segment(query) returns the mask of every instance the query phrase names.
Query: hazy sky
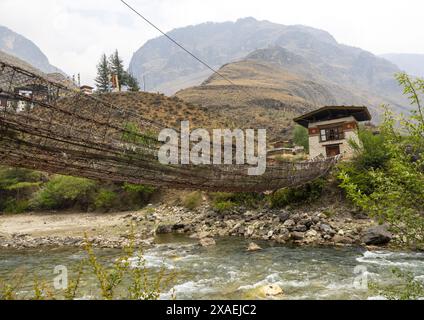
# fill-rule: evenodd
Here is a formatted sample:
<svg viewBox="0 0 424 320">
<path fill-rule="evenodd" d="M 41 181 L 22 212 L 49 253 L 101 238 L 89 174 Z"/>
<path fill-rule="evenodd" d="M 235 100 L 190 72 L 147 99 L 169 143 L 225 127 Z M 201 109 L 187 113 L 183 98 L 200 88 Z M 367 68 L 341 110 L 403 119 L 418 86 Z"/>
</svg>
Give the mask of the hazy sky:
<svg viewBox="0 0 424 320">
<path fill-rule="evenodd" d="M 229 0 L 126 0 L 166 32 L 174 28 L 210 21 L 234 21 L 242 17 L 252 16 L 260 20 L 266 20 L 283 24 L 303 24 L 328 31 L 341 43 L 360 47 L 377 54 L 395 52 L 424 53 L 424 0 L 418 0 Z M 5 26 L 25 36 L 37 44 L 48 57 L 50 62 L 70 74 L 81 72 L 83 83 L 91 83 L 95 75 L 95 66 L 102 52 L 110 53 L 118 47 L 127 65 L 135 51 L 148 40 L 160 34 L 153 29 L 117 0 L 0 0 L 0 24 Z"/>
</svg>

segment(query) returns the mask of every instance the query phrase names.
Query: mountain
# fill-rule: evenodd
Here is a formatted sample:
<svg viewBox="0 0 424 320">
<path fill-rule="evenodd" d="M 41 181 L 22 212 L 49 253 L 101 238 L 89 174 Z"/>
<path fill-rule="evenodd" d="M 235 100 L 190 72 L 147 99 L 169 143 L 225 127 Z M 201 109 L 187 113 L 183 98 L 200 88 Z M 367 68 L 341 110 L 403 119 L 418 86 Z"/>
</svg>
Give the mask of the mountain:
<svg viewBox="0 0 424 320">
<path fill-rule="evenodd" d="M 44 53 L 31 41 L 23 36 L 3 26 L 0 26 L 0 50 L 6 53 L 14 56 L 28 63 L 34 67 L 46 73 L 64 73 L 60 69 L 50 64 L 48 59 Z"/>
<path fill-rule="evenodd" d="M 219 69 L 219 75 L 215 74 L 210 77 L 199 86 L 188 88 L 177 92 L 176 96 L 184 100 L 207 108 L 215 119 L 227 119 L 226 126 L 233 127 L 266 128 L 271 139 L 279 137 L 287 137 L 293 126 L 292 119 L 300 113 L 304 113 L 323 105 L 369 105 L 372 113 L 378 117 L 379 109 L 372 107 L 388 101 L 382 97 L 375 97 L 364 90 L 347 88 L 341 85 L 335 81 L 329 81 L 325 70 L 308 62 L 305 58 L 279 46 L 256 50 L 240 61 L 229 63 Z M 231 86 L 226 79 L 231 80 Z"/>
<path fill-rule="evenodd" d="M 172 30 L 169 34 L 189 50 L 215 68 L 220 68 L 222 65 L 244 59 L 252 52 L 270 47 L 279 46 L 300 57 L 310 65 L 319 69 L 320 73 L 331 81 L 354 87 L 360 87 L 384 95 L 398 91 L 398 87 L 392 75 L 400 70 L 395 65 L 386 60 L 361 49 L 339 44 L 328 32 L 301 25 L 288 26 L 265 21 L 258 21 L 253 18 L 244 18 L 235 22 L 213 23 L 208 23 Z M 170 94 L 187 87 L 198 85 L 212 74 L 206 67 L 196 61 L 163 36 L 149 41 L 136 52 L 132 58 L 129 69 L 141 82 L 145 76 L 148 91 L 159 91 Z"/>
<path fill-rule="evenodd" d="M 424 78 L 424 54 L 419 54 L 397 53 L 390 54 L 384 54 L 380 56 L 390 61 L 396 65 L 402 70 L 412 75 L 418 76 Z"/>
<path fill-rule="evenodd" d="M 12 66 L 18 67 L 30 72 L 36 75 L 47 78 L 49 81 L 57 83 L 74 90 L 78 88 L 71 79 L 62 73 L 57 72 L 51 73 L 45 73 L 26 62 L 20 59 L 15 56 L 8 54 L 0 50 L 0 62 L 4 62 Z"/>
</svg>

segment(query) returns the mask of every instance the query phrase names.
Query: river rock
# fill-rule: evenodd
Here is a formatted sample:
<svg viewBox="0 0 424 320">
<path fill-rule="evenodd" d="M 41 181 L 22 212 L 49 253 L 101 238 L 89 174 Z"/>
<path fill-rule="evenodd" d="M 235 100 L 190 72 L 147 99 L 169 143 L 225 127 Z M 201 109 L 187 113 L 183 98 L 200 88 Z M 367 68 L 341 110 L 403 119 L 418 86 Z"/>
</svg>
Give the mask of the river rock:
<svg viewBox="0 0 424 320">
<path fill-rule="evenodd" d="M 290 213 L 286 211 L 284 211 L 280 213 L 278 217 L 281 223 L 283 223 L 287 221 L 290 217 Z"/>
<path fill-rule="evenodd" d="M 158 226 L 156 230 L 156 234 L 168 234 L 173 232 L 173 225 L 161 225 L 159 226 Z"/>
<path fill-rule="evenodd" d="M 307 227 L 309 229 L 313 224 L 313 220 L 308 217 L 301 219 L 298 223 L 299 225 L 303 225 Z"/>
<path fill-rule="evenodd" d="M 300 221 L 301 218 L 299 214 L 292 214 L 290 218 L 296 223 Z"/>
<path fill-rule="evenodd" d="M 305 225 L 299 224 L 297 225 L 293 228 L 293 231 L 298 232 L 306 232 L 308 229 Z"/>
<path fill-rule="evenodd" d="M 214 239 L 212 238 L 202 238 L 201 240 L 200 238 L 199 244 L 203 247 L 208 247 L 216 245 L 216 243 Z"/>
<path fill-rule="evenodd" d="M 367 245 L 382 245 L 386 244 L 390 242 L 393 236 L 387 229 L 385 226 L 375 226 L 377 227 L 372 227 L 366 230 L 363 235 L 362 238 L 362 242 L 366 244 Z"/>
<path fill-rule="evenodd" d="M 318 232 L 316 230 L 310 229 L 312 230 L 307 231 L 305 235 L 306 237 L 310 238 L 314 238 L 318 236 Z"/>
<path fill-rule="evenodd" d="M 285 221 L 283 225 L 284 227 L 290 229 L 288 228 L 293 228 L 296 224 L 294 220 L 290 219 L 289 219 Z"/>
<path fill-rule="evenodd" d="M 195 239 L 200 239 L 209 238 L 211 234 L 209 233 L 211 232 L 201 231 L 203 232 L 199 232 L 194 234 L 190 236 L 190 238 Z"/>
<path fill-rule="evenodd" d="M 337 234 L 333 238 L 334 243 L 339 244 L 352 244 L 353 242 L 351 238 Z"/>
<path fill-rule="evenodd" d="M 311 219 L 314 224 L 316 224 L 320 222 L 320 218 L 316 215 L 314 215 Z"/>
<path fill-rule="evenodd" d="M 267 297 L 274 297 L 283 295 L 284 293 L 282 289 L 279 285 L 275 284 L 270 284 L 272 285 L 268 285 L 261 288 L 261 290 L 260 290 L 263 295 Z"/>
<path fill-rule="evenodd" d="M 332 227 L 330 225 L 326 224 L 321 224 L 320 226 L 320 230 L 325 233 L 331 236 L 334 236 L 336 233 Z"/>
<path fill-rule="evenodd" d="M 177 223 L 178 224 L 174 224 L 172 227 L 173 232 L 174 231 L 183 230 L 186 226 L 186 225 L 181 223 Z"/>
<path fill-rule="evenodd" d="M 259 251 L 263 249 L 258 245 L 255 243 L 253 242 L 249 244 L 247 250 L 248 251 L 250 252 Z"/>
<path fill-rule="evenodd" d="M 254 234 L 254 230 L 255 230 L 254 226 L 248 226 L 245 230 L 244 236 L 246 237 L 250 237 Z"/>
<path fill-rule="evenodd" d="M 293 232 L 289 235 L 291 235 L 291 239 L 296 240 L 294 241 L 299 241 L 304 239 L 304 233 L 302 232 Z"/>
</svg>

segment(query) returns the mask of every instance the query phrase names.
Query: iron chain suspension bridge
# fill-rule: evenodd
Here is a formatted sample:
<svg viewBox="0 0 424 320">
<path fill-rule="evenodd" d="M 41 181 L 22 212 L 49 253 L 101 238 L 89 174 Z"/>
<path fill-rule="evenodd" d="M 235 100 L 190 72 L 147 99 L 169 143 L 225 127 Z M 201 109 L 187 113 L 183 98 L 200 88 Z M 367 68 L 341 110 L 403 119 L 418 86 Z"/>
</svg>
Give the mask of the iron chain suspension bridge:
<svg viewBox="0 0 424 320">
<path fill-rule="evenodd" d="M 177 189 L 192 189 L 209 191 L 258 192 L 275 190 L 285 187 L 298 186 L 327 174 L 339 158 L 331 158 L 309 161 L 269 163 L 263 176 L 249 176 L 247 172 L 249 165 L 164 165 L 158 161 L 158 151 L 163 144 L 157 140 L 157 134 L 167 127 L 146 118 L 138 111 L 127 106 L 116 105 L 101 95 L 86 95 L 65 82 L 52 80 L 49 76 L 19 63 L 3 58 L 0 61 L 0 98 L 3 102 L 0 108 L 0 164 L 5 165 L 112 182 L 125 182 Z"/>
</svg>

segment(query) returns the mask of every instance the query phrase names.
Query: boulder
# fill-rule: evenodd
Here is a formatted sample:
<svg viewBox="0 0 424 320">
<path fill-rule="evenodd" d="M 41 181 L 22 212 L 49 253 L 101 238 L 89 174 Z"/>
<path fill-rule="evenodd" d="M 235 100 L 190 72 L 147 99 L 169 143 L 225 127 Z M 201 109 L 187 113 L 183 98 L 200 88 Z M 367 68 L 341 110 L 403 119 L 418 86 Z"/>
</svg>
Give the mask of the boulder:
<svg viewBox="0 0 424 320">
<path fill-rule="evenodd" d="M 294 220 L 290 219 L 289 219 L 285 221 L 283 225 L 286 228 L 291 228 L 295 226 L 296 224 Z"/>
<path fill-rule="evenodd" d="M 293 214 L 295 215 L 291 215 L 291 219 L 296 223 L 299 222 L 299 221 L 301 218 L 299 214 Z"/>
<path fill-rule="evenodd" d="M 308 230 L 307 226 L 300 224 L 296 225 L 293 229 L 293 231 L 298 232 L 306 232 Z"/>
<path fill-rule="evenodd" d="M 320 226 L 320 230 L 326 234 L 331 235 L 329 236 L 334 236 L 336 233 L 330 225 L 326 224 L 321 224 Z"/>
<path fill-rule="evenodd" d="M 279 214 L 279 219 L 281 223 L 283 223 L 287 221 L 290 217 L 290 213 L 286 211 L 284 211 Z"/>
<path fill-rule="evenodd" d="M 290 233 L 287 229 L 283 229 L 277 237 L 277 239 L 276 237 L 277 242 L 281 243 L 285 243 L 285 242 L 290 240 L 291 236 Z"/>
<path fill-rule="evenodd" d="M 259 251 L 263 249 L 258 245 L 255 243 L 253 242 L 249 244 L 247 250 L 248 251 L 250 252 Z"/>
<path fill-rule="evenodd" d="M 272 285 L 267 285 L 261 288 L 261 290 L 260 290 L 263 295 L 267 297 L 274 297 L 283 295 L 284 293 L 282 289 L 279 285 L 275 284 L 270 284 Z"/>
<path fill-rule="evenodd" d="M 216 243 L 214 239 L 212 238 L 202 238 L 201 240 L 200 238 L 199 244 L 203 247 L 208 247 L 216 245 Z"/>
<path fill-rule="evenodd" d="M 157 233 L 155 234 L 168 234 L 173 232 L 173 225 L 162 225 L 158 226 L 155 232 Z"/>
<path fill-rule="evenodd" d="M 291 235 L 291 239 L 295 240 L 296 241 L 303 240 L 304 236 L 304 233 L 302 232 L 293 232 L 289 235 Z"/>
<path fill-rule="evenodd" d="M 333 238 L 334 243 L 339 244 L 352 244 L 354 242 L 351 238 L 337 234 Z"/>
<path fill-rule="evenodd" d="M 178 224 L 174 224 L 172 227 L 173 232 L 174 231 L 183 230 L 186 226 L 185 224 L 179 223 Z"/>
<path fill-rule="evenodd" d="M 315 225 L 316 224 L 320 222 L 320 218 L 316 215 L 312 217 L 312 221 Z"/>
<path fill-rule="evenodd" d="M 308 218 L 305 218 L 301 219 L 298 223 L 299 225 L 303 225 L 307 227 L 308 229 L 314 224 L 312 220 L 313 219 Z"/>
<path fill-rule="evenodd" d="M 245 237 L 251 237 L 254 233 L 255 229 L 254 226 L 250 226 L 246 228 L 244 234 Z"/>
<path fill-rule="evenodd" d="M 309 238 L 314 238 L 318 236 L 318 232 L 315 230 L 311 230 L 313 229 L 309 230 L 310 231 L 306 232 L 305 236 Z"/>
<path fill-rule="evenodd" d="M 366 230 L 363 234 L 362 238 L 362 242 L 366 244 L 367 245 L 384 245 L 390 242 L 393 236 L 387 229 L 385 226 L 375 226 L 377 227 L 372 227 Z"/>
</svg>

